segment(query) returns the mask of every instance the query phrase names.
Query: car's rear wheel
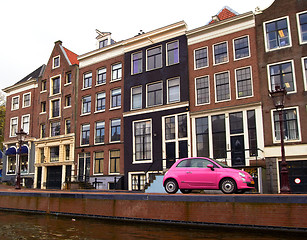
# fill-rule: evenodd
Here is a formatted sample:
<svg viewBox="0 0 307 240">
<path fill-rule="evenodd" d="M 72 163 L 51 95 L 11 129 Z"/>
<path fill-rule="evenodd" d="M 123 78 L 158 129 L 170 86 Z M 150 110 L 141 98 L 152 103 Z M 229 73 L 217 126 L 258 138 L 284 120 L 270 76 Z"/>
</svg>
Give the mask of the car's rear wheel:
<svg viewBox="0 0 307 240">
<path fill-rule="evenodd" d="M 174 179 L 170 179 L 166 181 L 165 186 L 164 186 L 167 193 L 172 194 L 176 193 L 178 190 L 178 184 L 176 180 Z"/>
<path fill-rule="evenodd" d="M 180 190 L 183 194 L 187 194 L 191 193 L 192 190 L 190 189 L 180 189 Z"/>
<path fill-rule="evenodd" d="M 234 180 L 230 178 L 225 178 L 227 179 L 223 179 L 220 184 L 220 189 L 223 193 L 228 194 L 232 194 L 232 193 L 236 192 L 237 186 L 236 188 L 236 184 Z"/>
</svg>

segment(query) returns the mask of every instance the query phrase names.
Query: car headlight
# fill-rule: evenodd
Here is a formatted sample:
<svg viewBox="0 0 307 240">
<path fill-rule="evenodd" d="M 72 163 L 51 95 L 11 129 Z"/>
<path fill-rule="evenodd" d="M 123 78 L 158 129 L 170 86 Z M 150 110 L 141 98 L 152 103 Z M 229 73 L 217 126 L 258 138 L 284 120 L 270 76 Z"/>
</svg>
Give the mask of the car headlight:
<svg viewBox="0 0 307 240">
<path fill-rule="evenodd" d="M 245 177 L 245 174 L 241 172 L 239 172 L 239 174 L 241 177 Z"/>
</svg>

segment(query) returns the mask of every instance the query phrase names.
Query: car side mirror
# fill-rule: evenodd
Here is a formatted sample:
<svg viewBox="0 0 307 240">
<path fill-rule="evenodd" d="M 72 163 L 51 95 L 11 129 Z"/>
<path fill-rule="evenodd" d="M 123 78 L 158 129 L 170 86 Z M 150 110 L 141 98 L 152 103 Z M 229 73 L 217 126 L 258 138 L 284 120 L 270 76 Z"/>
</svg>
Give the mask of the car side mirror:
<svg viewBox="0 0 307 240">
<path fill-rule="evenodd" d="M 214 167 L 213 164 L 208 164 L 207 167 L 211 169 L 213 171 L 214 171 Z"/>
</svg>

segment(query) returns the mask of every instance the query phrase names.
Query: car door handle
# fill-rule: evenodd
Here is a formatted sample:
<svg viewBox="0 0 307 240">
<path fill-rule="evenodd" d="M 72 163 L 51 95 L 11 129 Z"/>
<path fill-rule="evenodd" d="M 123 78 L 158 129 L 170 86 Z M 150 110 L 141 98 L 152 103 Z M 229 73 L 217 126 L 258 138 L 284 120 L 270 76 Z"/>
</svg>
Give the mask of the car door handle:
<svg viewBox="0 0 307 240">
<path fill-rule="evenodd" d="M 190 171 L 185 172 L 188 174 L 192 174 L 192 172 Z"/>
</svg>

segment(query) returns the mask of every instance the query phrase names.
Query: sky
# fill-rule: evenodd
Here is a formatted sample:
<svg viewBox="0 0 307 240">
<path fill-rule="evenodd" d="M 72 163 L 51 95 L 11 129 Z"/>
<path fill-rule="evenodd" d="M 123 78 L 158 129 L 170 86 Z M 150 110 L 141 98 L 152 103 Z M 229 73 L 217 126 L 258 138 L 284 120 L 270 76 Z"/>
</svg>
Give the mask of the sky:
<svg viewBox="0 0 307 240">
<path fill-rule="evenodd" d="M 274 0 L 217 0 L 213 1 L 203 0 L 156 0 L 152 1 L 140 0 L 37 0 L 8 0 L 10 1 L 0 1 L 0 90 L 14 84 L 42 65 L 47 63 L 55 42 L 61 40 L 63 46 L 79 55 L 92 51 L 96 48 L 96 29 L 105 32 L 111 32 L 113 40 L 118 41 L 130 38 L 138 34 L 140 30 L 147 32 L 184 20 L 190 30 L 205 25 L 226 5 L 240 14 L 254 10 L 257 6 L 264 9 L 271 5 Z"/>
</svg>

